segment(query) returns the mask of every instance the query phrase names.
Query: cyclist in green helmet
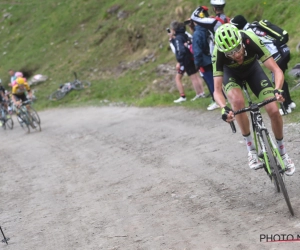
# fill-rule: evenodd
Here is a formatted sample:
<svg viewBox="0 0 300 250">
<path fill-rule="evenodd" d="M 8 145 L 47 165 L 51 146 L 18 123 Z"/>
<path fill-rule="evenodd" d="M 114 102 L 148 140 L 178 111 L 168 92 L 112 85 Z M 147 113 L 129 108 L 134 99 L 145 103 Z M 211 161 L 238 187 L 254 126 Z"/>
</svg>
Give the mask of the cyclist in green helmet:
<svg viewBox="0 0 300 250">
<path fill-rule="evenodd" d="M 250 131 L 250 125 L 248 117 L 245 112 L 234 117 L 232 110 L 226 106 L 226 101 L 223 95 L 222 89 L 223 87 L 225 92 L 233 110 L 238 110 L 245 107 L 245 102 L 241 84 L 246 81 L 252 91 L 261 101 L 276 96 L 278 102 L 284 102 L 282 87 L 284 79 L 283 73 L 264 44 L 255 34 L 249 31 L 239 31 L 238 28 L 231 24 L 224 24 L 218 28 L 215 34 L 215 46 L 212 59 L 213 63 L 214 83 L 214 97 L 219 106 L 222 108 L 222 119 L 229 123 L 236 119 L 246 143 L 248 152 L 249 168 L 254 169 L 260 168 L 262 164 L 258 158 Z M 272 129 L 278 145 L 278 148 L 287 169 L 286 175 L 293 175 L 295 171 L 295 165 L 287 154 L 283 139 L 283 121 L 276 103 L 273 102 L 266 105 L 265 108 L 271 120 Z M 262 62 L 266 68 L 273 72 L 275 79 L 275 88 L 259 64 L 258 59 Z"/>
</svg>

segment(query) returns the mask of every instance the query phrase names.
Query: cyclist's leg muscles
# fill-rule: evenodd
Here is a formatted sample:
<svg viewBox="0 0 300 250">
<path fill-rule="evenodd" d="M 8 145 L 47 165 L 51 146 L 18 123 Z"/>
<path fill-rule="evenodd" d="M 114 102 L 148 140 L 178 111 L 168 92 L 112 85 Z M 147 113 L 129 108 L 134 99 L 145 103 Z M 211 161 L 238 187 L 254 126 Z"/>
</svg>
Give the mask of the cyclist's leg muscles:
<svg viewBox="0 0 300 250">
<path fill-rule="evenodd" d="M 273 85 L 267 76 L 264 72 L 261 67 L 256 67 L 255 65 L 254 71 L 255 69 L 255 74 L 250 74 L 247 80 L 252 91 L 259 99 L 261 101 L 275 97 L 274 96 L 274 91 L 273 93 L 274 88 Z M 274 134 L 276 139 L 282 139 L 283 137 L 283 123 L 282 118 L 279 112 L 278 106 L 276 102 L 273 102 L 266 105 L 265 108 L 271 120 L 271 122 L 272 130 Z"/>
<path fill-rule="evenodd" d="M 245 102 L 243 93 L 241 88 L 242 80 L 238 78 L 239 77 L 233 75 L 231 71 L 225 69 L 224 72 L 223 80 L 224 90 L 231 105 L 233 110 L 237 110 L 241 109 L 245 107 Z M 240 114 L 235 117 L 237 121 L 243 135 L 249 135 L 250 133 L 250 128 L 249 121 L 248 117 L 246 113 L 241 113 L 243 114 Z"/>
</svg>

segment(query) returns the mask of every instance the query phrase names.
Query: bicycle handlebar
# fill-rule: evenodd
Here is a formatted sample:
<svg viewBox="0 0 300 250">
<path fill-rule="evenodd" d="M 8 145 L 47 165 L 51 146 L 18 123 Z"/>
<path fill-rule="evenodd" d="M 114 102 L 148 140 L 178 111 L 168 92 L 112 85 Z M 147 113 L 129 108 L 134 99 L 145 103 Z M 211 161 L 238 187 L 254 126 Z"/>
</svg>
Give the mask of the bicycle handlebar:
<svg viewBox="0 0 300 250">
<path fill-rule="evenodd" d="M 232 131 L 232 133 L 236 133 L 236 128 L 234 122 L 233 121 L 229 123 L 231 127 Z"/>
<path fill-rule="evenodd" d="M 235 111 L 234 110 L 234 115 L 240 114 L 246 112 L 253 110 L 258 109 L 272 102 L 277 101 L 277 99 L 278 98 L 274 97 L 273 98 L 265 100 L 259 103 L 253 103 L 249 106 L 239 110 Z M 236 133 L 236 128 L 234 122 L 235 121 L 233 121 L 229 123 L 231 127 L 233 133 Z"/>
<path fill-rule="evenodd" d="M 23 105 L 31 104 L 33 102 L 31 100 L 27 100 L 23 102 L 20 104 Z"/>
<path fill-rule="evenodd" d="M 259 108 L 260 108 L 272 102 L 277 101 L 277 99 L 278 98 L 274 97 L 273 98 L 265 100 L 259 103 L 254 103 L 249 106 L 239 110 L 235 111 L 234 110 L 234 115 L 240 114 L 246 112 Z"/>
</svg>

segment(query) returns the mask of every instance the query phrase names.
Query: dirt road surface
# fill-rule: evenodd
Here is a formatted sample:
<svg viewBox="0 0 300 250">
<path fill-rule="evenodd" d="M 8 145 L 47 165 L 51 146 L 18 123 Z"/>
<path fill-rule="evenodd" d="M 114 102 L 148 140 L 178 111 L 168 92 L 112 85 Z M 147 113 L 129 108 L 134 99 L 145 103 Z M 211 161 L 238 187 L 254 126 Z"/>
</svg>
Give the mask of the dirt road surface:
<svg viewBox="0 0 300 250">
<path fill-rule="evenodd" d="M 281 193 L 276 193 L 273 185 L 268 179 L 263 170 L 251 171 L 247 165 L 247 152 L 240 133 L 232 134 L 229 126 L 221 121 L 219 112 L 188 111 L 181 107 L 164 108 L 102 107 L 59 109 L 40 112 L 42 123 L 42 132 L 25 133 L 15 121 L 15 127 L 13 131 L 0 130 L 1 144 L 0 191 L 1 189 L 0 224 L 6 236 L 10 238 L 9 245 L 0 242 L 0 249 L 19 250 L 97 250 L 101 249 L 108 250 L 195 250 L 292 249 L 300 249 L 300 242 L 268 242 L 260 237 L 290 234 L 289 238 L 300 236 L 300 177 L 299 157 L 300 151 L 299 124 L 284 125 L 285 139 L 288 151 L 298 166 L 297 172 L 291 177 L 285 178 L 291 201 L 295 211 L 295 216 L 291 217 Z"/>
</svg>

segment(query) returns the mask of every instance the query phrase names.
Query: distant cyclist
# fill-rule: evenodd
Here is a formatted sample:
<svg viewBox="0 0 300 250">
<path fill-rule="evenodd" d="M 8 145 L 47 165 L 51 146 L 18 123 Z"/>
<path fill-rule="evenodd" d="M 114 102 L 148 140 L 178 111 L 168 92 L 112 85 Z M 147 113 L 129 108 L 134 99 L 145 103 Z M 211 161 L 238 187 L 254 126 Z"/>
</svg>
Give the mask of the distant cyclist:
<svg viewBox="0 0 300 250">
<path fill-rule="evenodd" d="M 19 77 L 16 79 L 16 83 L 12 88 L 12 100 L 15 106 L 18 107 L 24 102 L 28 100 L 26 96 L 26 92 L 27 92 L 30 99 L 32 98 L 32 93 L 28 84 L 23 77 Z"/>
<path fill-rule="evenodd" d="M 284 79 L 283 73 L 276 63 L 268 50 L 258 37 L 254 33 L 247 31 L 239 31 L 233 24 L 224 24 L 217 29 L 215 36 L 215 40 L 216 44 L 213 55 L 214 83 L 215 91 L 213 96 L 222 109 L 222 119 L 229 122 L 234 120 L 234 114 L 231 108 L 226 106 L 226 102 L 222 92 L 222 86 L 223 86 L 233 110 L 239 110 L 245 107 L 245 102 L 242 89 L 241 88 L 243 81 L 246 81 L 254 94 L 261 100 L 269 99 L 275 96 L 280 103 L 284 101 L 281 90 Z M 277 103 L 272 102 L 264 106 L 271 120 L 272 129 L 278 145 L 278 149 L 287 168 L 286 175 L 293 175 L 295 171 L 295 165 L 289 157 L 286 151 L 283 141 L 283 121 L 278 109 Z M 262 166 L 262 162 L 258 158 L 250 131 L 250 124 L 246 112 L 235 116 L 247 146 L 249 165 L 250 169 L 256 169 Z M 275 89 L 260 65 L 258 59 L 275 75 Z"/>
<path fill-rule="evenodd" d="M 5 96 L 6 91 L 1 82 L 0 84 L 0 102 L 6 101 L 7 99 L 6 98 L 6 94 Z"/>
<path fill-rule="evenodd" d="M 6 110 L 7 109 L 9 112 L 8 104 L 8 100 L 9 100 L 7 96 L 7 92 L 3 86 L 1 82 L 0 83 L 0 103 L 2 103 Z"/>
</svg>

